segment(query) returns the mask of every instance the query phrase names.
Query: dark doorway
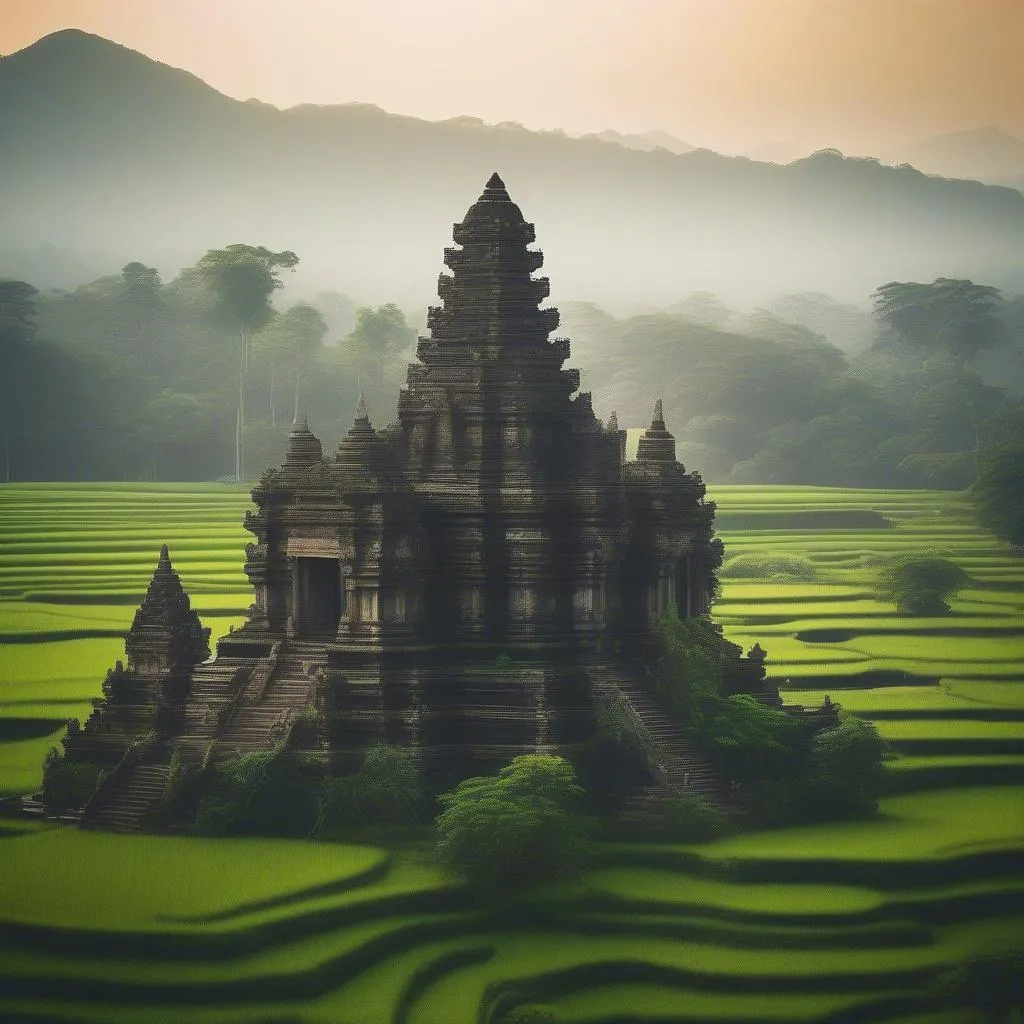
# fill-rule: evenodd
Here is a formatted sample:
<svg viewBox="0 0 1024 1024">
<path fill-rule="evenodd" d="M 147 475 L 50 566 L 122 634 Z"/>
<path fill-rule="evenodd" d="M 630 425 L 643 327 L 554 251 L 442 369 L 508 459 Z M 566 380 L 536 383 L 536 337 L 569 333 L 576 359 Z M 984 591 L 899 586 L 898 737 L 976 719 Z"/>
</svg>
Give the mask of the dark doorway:
<svg viewBox="0 0 1024 1024">
<path fill-rule="evenodd" d="M 296 611 L 295 618 L 296 630 L 300 635 L 323 634 L 335 635 L 343 608 L 343 590 L 339 563 L 335 559 L 308 557 L 296 558 Z"/>
</svg>

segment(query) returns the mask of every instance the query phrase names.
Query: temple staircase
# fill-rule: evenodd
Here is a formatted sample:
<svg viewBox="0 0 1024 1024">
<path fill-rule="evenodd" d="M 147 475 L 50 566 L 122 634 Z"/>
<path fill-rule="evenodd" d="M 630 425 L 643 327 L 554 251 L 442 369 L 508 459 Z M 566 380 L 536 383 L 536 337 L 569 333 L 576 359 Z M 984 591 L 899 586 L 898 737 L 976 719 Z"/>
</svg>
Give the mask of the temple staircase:
<svg viewBox="0 0 1024 1024">
<path fill-rule="evenodd" d="M 261 681 L 258 670 L 253 673 L 226 721 L 216 735 L 214 763 L 222 763 L 238 752 L 270 749 L 287 735 L 288 728 L 304 711 L 311 701 L 313 683 L 312 672 L 326 665 L 325 647 L 329 638 L 286 639 L 268 678 Z"/>
<path fill-rule="evenodd" d="M 656 743 L 659 774 L 659 781 L 638 789 L 628 796 L 618 816 L 624 824 L 642 826 L 656 824 L 660 816 L 659 805 L 676 794 L 686 794 L 700 797 L 729 815 L 736 810 L 727 785 L 682 729 L 659 704 L 639 672 L 634 674 L 623 668 L 605 671 L 600 674 L 601 681 L 616 686 L 628 700 L 639 720 Z"/>
<path fill-rule="evenodd" d="M 207 748 L 215 739 L 223 718 L 231 714 L 231 705 L 239 699 L 241 689 L 247 686 L 257 664 L 253 660 L 219 657 L 199 665 L 193 672 L 181 735 L 176 744 L 183 758 L 194 766 L 203 760 Z"/>
<path fill-rule="evenodd" d="M 82 827 L 101 829 L 106 831 L 129 832 L 137 830 L 149 814 L 158 808 L 164 797 L 168 775 L 165 751 L 159 751 L 137 764 L 122 766 L 86 807 L 82 819 Z"/>
</svg>

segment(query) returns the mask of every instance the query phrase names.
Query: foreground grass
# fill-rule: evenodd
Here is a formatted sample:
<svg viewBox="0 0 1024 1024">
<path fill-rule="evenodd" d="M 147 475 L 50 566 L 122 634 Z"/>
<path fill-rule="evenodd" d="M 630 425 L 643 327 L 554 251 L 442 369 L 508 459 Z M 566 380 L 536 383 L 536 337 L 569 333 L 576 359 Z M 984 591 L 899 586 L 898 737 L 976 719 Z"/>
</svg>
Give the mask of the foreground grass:
<svg viewBox="0 0 1024 1024">
<path fill-rule="evenodd" d="M 948 789 L 885 799 L 881 802 L 878 820 L 840 823 L 828 826 L 828 840 L 842 850 L 842 859 L 887 862 L 941 858 L 964 851 L 1020 847 L 1024 842 L 1024 790 L 1017 786 L 994 786 L 965 789 Z M 728 837 L 700 848 L 703 856 L 711 858 L 754 857 L 762 859 L 807 859 L 823 855 L 821 826 L 805 826 L 774 831 L 769 844 L 762 833 L 749 833 Z"/>
<path fill-rule="evenodd" d="M 911 867 L 923 857 L 954 860 L 963 852 L 948 818 L 973 814 L 967 825 L 985 848 L 1009 856 L 1020 849 L 1020 831 L 1005 827 L 1013 790 L 958 790 L 887 799 L 879 821 L 778 830 L 697 847 L 642 847 L 647 856 L 676 851 L 676 866 L 595 868 L 575 887 L 549 892 L 531 913 L 485 912 L 460 897 L 451 877 L 410 854 L 326 843 L 107 835 L 55 828 L 0 840 L 6 884 L 0 896 L 0 942 L 16 944 L 20 955 L 0 964 L 0 1015 L 31 1011 L 53 1020 L 246 1020 L 470 1022 L 498 988 L 542 999 L 569 1020 L 607 1020 L 628 1010 L 633 1020 L 657 1019 L 662 1012 L 735 1020 L 762 1020 L 767 999 L 777 1019 L 813 1020 L 847 1007 L 878 1020 L 862 1008 L 883 997 L 920 1001 L 934 975 L 971 952 L 1013 942 L 1024 905 L 1024 886 L 981 862 L 957 882 L 921 882 L 905 892 L 886 877 L 902 858 Z M 794 867 L 843 876 L 866 857 L 877 860 L 879 885 L 790 881 Z M 730 879 L 747 868 L 764 872 L 766 859 L 770 870 L 759 884 Z M 773 881 L 771 862 L 784 872 Z"/>
<path fill-rule="evenodd" d="M 270 841 L 108 834 L 57 827 L 3 842 L 2 851 L 5 886 L 0 901 L 0 912 L 4 920 L 74 928 L 96 928 L 120 930 L 181 928 L 182 918 L 218 914 L 247 904 L 295 895 L 305 889 L 339 883 L 385 865 L 387 857 L 383 850 L 366 847 L 283 840 Z"/>
</svg>

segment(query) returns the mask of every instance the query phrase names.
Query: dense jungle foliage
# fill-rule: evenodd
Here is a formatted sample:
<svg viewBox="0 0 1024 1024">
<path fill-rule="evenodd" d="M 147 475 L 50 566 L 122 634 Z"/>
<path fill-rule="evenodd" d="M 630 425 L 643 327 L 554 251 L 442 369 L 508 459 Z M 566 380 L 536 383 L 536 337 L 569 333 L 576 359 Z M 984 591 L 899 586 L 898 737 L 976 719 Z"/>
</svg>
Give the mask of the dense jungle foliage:
<svg viewBox="0 0 1024 1024">
<path fill-rule="evenodd" d="M 931 284 L 891 282 L 875 290 L 873 315 L 816 293 L 782 296 L 750 314 L 730 310 L 714 295 L 696 292 L 668 311 L 616 319 L 593 304 L 563 303 L 563 323 L 598 409 L 635 428 L 647 424 L 654 397 L 662 396 L 681 460 L 712 482 L 963 488 L 975 481 L 980 456 L 1024 433 L 1024 297 L 1004 298 L 995 288 L 941 278 Z M 281 460 L 291 422 L 301 406 L 329 452 L 347 430 L 361 389 L 378 427 L 392 417 L 423 311 L 361 307 L 340 293 L 321 293 L 308 302 L 271 302 L 300 257 L 239 244 L 208 252 L 165 284 L 155 269 L 137 262 L 72 291 L 37 291 L 29 282 L 0 281 L 2 479 L 194 480 L 233 477 L 237 470 L 236 431 L 243 437 L 243 479 Z"/>
</svg>

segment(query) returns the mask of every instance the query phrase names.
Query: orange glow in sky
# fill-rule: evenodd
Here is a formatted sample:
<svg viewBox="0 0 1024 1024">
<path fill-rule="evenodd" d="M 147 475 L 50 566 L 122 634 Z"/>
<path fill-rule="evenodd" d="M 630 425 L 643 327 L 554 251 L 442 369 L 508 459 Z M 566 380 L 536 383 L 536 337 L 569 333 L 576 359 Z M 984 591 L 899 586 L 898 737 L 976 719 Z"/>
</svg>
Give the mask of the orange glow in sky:
<svg viewBox="0 0 1024 1024">
<path fill-rule="evenodd" d="M 946 132 L 992 125 L 1024 137 L 1024 0 L 519 0 L 512 4 L 489 0 L 368 0 L 0 0 L 0 52 L 11 53 L 60 28 L 76 27 L 112 39 L 166 63 L 189 70 L 228 95 L 277 104 L 370 102 L 394 112 L 434 119 L 465 115 L 570 131 L 663 129 L 693 144 L 734 152 L 781 141 L 807 150 L 828 145 L 862 155 Z"/>
</svg>

